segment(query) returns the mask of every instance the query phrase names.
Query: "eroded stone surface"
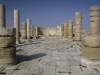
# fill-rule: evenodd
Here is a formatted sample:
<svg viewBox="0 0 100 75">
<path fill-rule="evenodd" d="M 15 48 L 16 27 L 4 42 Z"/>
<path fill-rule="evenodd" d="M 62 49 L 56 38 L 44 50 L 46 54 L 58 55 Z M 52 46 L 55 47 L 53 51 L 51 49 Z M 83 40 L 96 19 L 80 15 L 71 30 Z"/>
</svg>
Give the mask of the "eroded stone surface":
<svg viewBox="0 0 100 75">
<path fill-rule="evenodd" d="M 16 29 L 14 28 L 8 28 L 2 27 L 4 28 L 0 28 L 0 37 L 14 37 L 16 33 Z"/>
<path fill-rule="evenodd" d="M 9 47 L 17 45 L 16 44 L 15 40 L 17 39 L 14 37 L 0 37 L 0 47 Z"/>
<path fill-rule="evenodd" d="M 6 74 L 15 75 L 21 74 L 22 75 L 31 75 L 29 74 L 38 75 L 87 75 L 88 73 L 91 74 L 95 74 L 93 75 L 98 74 L 96 75 L 100 74 L 99 70 L 99 66 L 97 69 L 96 67 L 93 69 L 92 67 L 90 71 L 89 69 L 85 67 L 80 65 L 81 61 L 80 59 L 81 57 L 80 51 L 81 53 L 81 49 L 80 45 L 77 45 L 76 42 L 67 41 L 66 39 L 61 39 L 55 38 L 57 39 L 52 38 L 50 39 L 32 39 L 30 44 L 22 44 L 18 45 L 17 50 L 16 49 L 18 64 L 15 66 L 18 66 L 14 69 L 9 68 L 5 67 L 7 68 L 1 71 L 4 72 L 6 72 Z M 96 71 L 93 70 L 96 69 L 98 70 L 97 71 L 95 70 Z M 87 71 L 85 70 L 89 70 L 89 72 Z"/>
</svg>

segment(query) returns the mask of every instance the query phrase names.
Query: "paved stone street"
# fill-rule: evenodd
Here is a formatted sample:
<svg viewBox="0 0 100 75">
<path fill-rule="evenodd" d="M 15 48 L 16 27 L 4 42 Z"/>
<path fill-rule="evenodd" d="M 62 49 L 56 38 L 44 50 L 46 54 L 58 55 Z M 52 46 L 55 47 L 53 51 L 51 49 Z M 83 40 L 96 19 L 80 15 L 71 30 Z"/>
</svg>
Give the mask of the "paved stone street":
<svg viewBox="0 0 100 75">
<path fill-rule="evenodd" d="M 80 62 L 81 52 L 82 54 L 81 50 L 81 46 L 76 44 L 75 42 L 70 42 L 65 39 L 52 38 L 50 39 L 33 39 L 31 40 L 31 44 L 26 44 L 24 43 L 17 46 L 17 51 L 16 49 L 17 55 L 17 60 L 18 64 L 14 66 L 10 67 L 0 68 L 0 75 L 100 75 L 100 67 L 94 68 L 86 68 L 85 66 L 81 66 Z"/>
</svg>

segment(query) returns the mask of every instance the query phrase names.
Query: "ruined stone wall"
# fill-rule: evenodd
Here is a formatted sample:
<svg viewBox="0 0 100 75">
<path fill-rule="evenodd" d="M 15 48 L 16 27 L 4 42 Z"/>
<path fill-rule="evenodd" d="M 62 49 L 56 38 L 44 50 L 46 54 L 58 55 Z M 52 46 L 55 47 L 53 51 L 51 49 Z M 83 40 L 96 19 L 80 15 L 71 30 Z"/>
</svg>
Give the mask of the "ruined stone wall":
<svg viewBox="0 0 100 75">
<path fill-rule="evenodd" d="M 46 28 L 38 27 L 38 35 L 49 36 L 61 36 L 60 30 L 61 30 L 60 26 L 58 26 L 54 28 Z"/>
</svg>

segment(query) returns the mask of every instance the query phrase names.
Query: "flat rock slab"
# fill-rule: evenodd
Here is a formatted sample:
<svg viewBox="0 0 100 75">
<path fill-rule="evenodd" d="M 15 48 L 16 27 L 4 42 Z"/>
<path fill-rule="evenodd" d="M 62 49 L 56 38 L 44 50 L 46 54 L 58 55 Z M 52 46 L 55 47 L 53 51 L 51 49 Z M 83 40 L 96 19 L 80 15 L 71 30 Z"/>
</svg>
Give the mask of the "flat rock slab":
<svg viewBox="0 0 100 75">
<path fill-rule="evenodd" d="M 48 39 L 31 39 L 31 44 L 25 44 L 25 43 L 17 45 L 16 51 L 18 64 L 14 66 L 1 68 L 0 72 L 1 74 L 0 75 L 100 75 L 100 68 L 99 66 L 95 68 L 87 68 L 83 66 L 80 65 L 81 61 L 80 63 L 81 55 L 81 50 L 82 52 L 80 45 L 77 45 L 76 42 L 67 41 L 64 39 L 57 38 L 55 39 L 52 38 Z M 1 73 L 5 73 L 6 74 L 3 74 Z"/>
</svg>

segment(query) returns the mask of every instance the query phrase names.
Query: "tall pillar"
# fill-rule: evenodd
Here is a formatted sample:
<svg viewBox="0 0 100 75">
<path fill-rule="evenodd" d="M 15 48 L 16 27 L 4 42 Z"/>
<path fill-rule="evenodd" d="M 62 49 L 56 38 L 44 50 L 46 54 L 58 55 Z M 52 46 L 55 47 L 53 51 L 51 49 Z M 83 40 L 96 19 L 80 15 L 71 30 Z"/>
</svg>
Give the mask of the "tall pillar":
<svg viewBox="0 0 100 75">
<path fill-rule="evenodd" d="M 16 63 L 16 45 L 15 47 L 16 43 L 16 39 L 15 35 L 16 33 L 16 29 L 14 28 L 6 28 L 5 22 L 6 24 L 5 19 L 5 6 L 0 4 L 0 67 L 5 67 L 6 66 L 7 67 L 9 65 L 15 65 Z"/>
<path fill-rule="evenodd" d="M 2 27 L 6 27 L 6 18 L 5 20 L 6 15 L 5 12 L 6 14 L 5 5 L 0 4 L 0 29 Z"/>
<path fill-rule="evenodd" d="M 34 26 L 31 26 L 31 37 L 34 37 Z"/>
<path fill-rule="evenodd" d="M 26 22 L 22 22 L 22 25 L 21 36 L 22 39 L 26 39 L 27 37 L 27 27 Z"/>
<path fill-rule="evenodd" d="M 36 31 L 36 37 L 38 37 L 38 27 L 35 27 Z"/>
<path fill-rule="evenodd" d="M 82 65 L 84 65 L 88 67 L 89 66 L 90 67 L 91 66 L 95 66 L 93 65 L 98 66 L 100 66 L 100 40 L 99 31 L 100 17 L 100 7 L 98 6 L 92 6 L 90 9 L 90 27 L 89 36 L 84 37 L 82 40 L 83 45 L 82 48 L 82 56 L 83 56 L 81 60 Z"/>
<path fill-rule="evenodd" d="M 27 19 L 27 41 L 25 42 L 30 43 L 30 32 L 31 20 L 29 19 Z"/>
<path fill-rule="evenodd" d="M 74 21 L 73 20 L 69 20 L 68 23 L 68 41 L 73 41 L 73 23 Z"/>
<path fill-rule="evenodd" d="M 85 17 L 83 17 L 81 12 L 77 12 L 75 13 L 76 17 L 76 22 L 75 31 L 75 35 L 74 40 L 77 41 L 81 41 L 82 28 L 82 19 Z"/>
<path fill-rule="evenodd" d="M 64 37 L 64 25 L 62 23 L 61 28 L 61 37 Z"/>
<path fill-rule="evenodd" d="M 67 38 L 68 37 L 67 30 L 67 24 L 69 23 L 65 22 L 64 23 L 64 38 Z"/>
<path fill-rule="evenodd" d="M 16 44 L 17 44 L 21 43 L 19 41 L 19 31 L 20 33 L 19 28 L 20 30 L 19 26 L 20 22 L 19 24 L 20 19 L 19 15 L 20 17 L 19 13 L 20 15 L 19 10 L 14 10 L 14 28 L 16 28 Z"/>
</svg>

